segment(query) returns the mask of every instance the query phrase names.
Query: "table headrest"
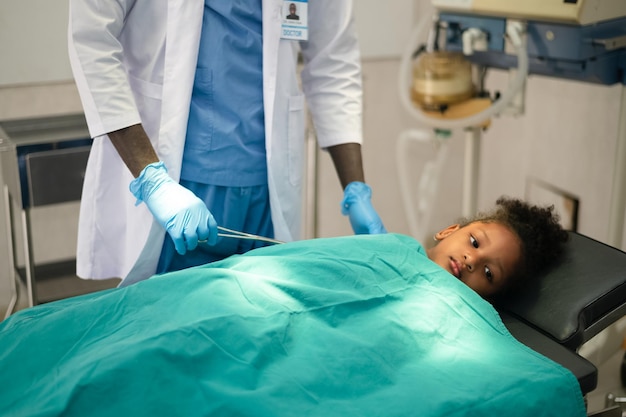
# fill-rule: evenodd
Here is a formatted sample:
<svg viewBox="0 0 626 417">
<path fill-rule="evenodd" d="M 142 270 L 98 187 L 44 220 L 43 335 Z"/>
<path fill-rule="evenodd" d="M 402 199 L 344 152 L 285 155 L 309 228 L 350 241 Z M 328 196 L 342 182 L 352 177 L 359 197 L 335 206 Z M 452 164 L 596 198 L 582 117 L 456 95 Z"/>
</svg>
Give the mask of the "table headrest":
<svg viewBox="0 0 626 417">
<path fill-rule="evenodd" d="M 562 261 L 558 265 L 539 276 L 530 280 L 528 285 L 524 284 L 520 290 L 502 297 L 497 304 L 498 309 L 508 311 L 539 329 L 570 349 L 575 350 L 604 328 L 623 316 L 626 309 L 626 253 L 622 251 L 575 232 L 568 232 L 570 236 Z"/>
</svg>

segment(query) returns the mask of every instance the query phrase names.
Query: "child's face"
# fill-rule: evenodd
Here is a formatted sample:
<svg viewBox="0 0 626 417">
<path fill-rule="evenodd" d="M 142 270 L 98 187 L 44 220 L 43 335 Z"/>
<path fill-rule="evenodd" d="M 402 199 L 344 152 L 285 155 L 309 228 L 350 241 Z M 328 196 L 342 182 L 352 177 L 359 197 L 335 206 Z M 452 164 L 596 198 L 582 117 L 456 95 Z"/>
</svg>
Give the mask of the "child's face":
<svg viewBox="0 0 626 417">
<path fill-rule="evenodd" d="M 455 276 L 483 297 L 488 297 L 503 289 L 506 283 L 513 275 L 521 259 L 521 244 L 516 235 L 507 227 L 498 223 L 491 223 L 475 222 L 461 228 L 458 224 L 451 226 L 439 232 L 435 236 L 439 243 L 428 251 L 429 258 Z"/>
</svg>

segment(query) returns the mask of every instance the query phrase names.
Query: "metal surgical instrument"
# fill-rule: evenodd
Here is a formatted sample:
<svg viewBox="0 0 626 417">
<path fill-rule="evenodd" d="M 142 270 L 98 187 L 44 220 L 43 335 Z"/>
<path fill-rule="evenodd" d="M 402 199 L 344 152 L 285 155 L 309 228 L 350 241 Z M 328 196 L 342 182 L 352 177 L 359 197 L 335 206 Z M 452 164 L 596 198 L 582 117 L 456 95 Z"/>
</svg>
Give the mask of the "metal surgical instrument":
<svg viewBox="0 0 626 417">
<path fill-rule="evenodd" d="M 219 226 L 218 227 L 218 236 L 221 237 L 243 239 L 254 240 L 266 242 L 274 244 L 280 244 L 285 243 L 282 241 L 266 237 L 238 231 Z M 208 240 L 199 240 L 198 243 L 206 243 Z"/>
</svg>

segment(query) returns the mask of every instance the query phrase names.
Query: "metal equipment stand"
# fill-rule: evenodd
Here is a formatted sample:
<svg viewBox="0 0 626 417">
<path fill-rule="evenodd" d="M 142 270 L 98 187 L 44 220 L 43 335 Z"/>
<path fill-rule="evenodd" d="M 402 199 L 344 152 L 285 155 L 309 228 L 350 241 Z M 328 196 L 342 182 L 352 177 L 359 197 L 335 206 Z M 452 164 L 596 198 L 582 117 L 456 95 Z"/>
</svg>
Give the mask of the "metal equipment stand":
<svg viewBox="0 0 626 417">
<path fill-rule="evenodd" d="M 609 231 L 608 244 L 614 247 L 621 248 L 623 241 L 624 220 L 626 204 L 626 86 L 623 84 L 622 89 L 620 105 L 620 115 L 617 142 L 615 154 L 615 159 L 611 200 L 609 219 Z"/>
</svg>

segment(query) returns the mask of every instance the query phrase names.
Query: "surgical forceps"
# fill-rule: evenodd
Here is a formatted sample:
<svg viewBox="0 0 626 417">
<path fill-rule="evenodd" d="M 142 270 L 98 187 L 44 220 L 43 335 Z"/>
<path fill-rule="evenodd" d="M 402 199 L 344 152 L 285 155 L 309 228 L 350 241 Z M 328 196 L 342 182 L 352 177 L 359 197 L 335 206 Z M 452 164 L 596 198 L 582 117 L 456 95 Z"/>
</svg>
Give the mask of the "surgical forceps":
<svg viewBox="0 0 626 417">
<path fill-rule="evenodd" d="M 279 240 L 238 231 L 219 226 L 218 227 L 218 236 L 221 237 L 243 239 L 254 240 L 266 242 L 274 244 L 281 244 L 285 242 Z M 198 243 L 206 243 L 208 240 L 199 240 Z"/>
</svg>

